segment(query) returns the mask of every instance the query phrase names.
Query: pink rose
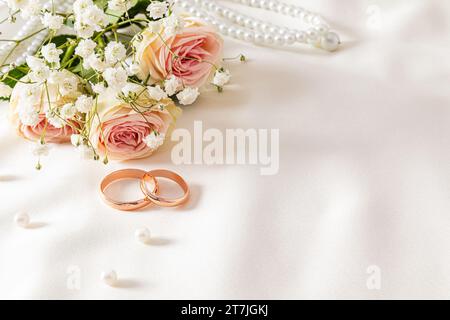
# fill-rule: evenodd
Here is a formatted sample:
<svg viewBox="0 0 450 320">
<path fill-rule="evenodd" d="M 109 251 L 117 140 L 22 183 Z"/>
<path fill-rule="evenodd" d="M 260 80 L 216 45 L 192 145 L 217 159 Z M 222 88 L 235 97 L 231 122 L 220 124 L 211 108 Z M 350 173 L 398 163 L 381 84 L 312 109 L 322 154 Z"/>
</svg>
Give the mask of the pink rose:
<svg viewBox="0 0 450 320">
<path fill-rule="evenodd" d="M 22 124 L 18 118 L 16 124 L 19 135 L 29 140 L 34 141 L 38 141 L 42 137 L 49 143 L 64 143 L 69 142 L 72 134 L 76 133 L 77 130 L 68 125 L 66 125 L 61 128 L 56 128 L 50 124 L 48 122 L 44 114 L 39 114 L 39 121 L 35 126 L 26 125 Z M 76 126 L 75 122 L 73 126 Z"/>
<path fill-rule="evenodd" d="M 50 143 L 63 143 L 70 142 L 70 138 L 72 134 L 76 133 L 76 128 L 80 126 L 75 121 L 71 121 L 71 125 L 66 124 L 59 129 L 50 124 L 46 118 L 45 114 L 49 107 L 48 99 L 43 85 L 37 85 L 22 83 L 17 83 L 12 92 L 10 102 L 10 119 L 18 134 L 24 138 L 35 142 L 41 138 Z M 57 85 L 49 84 L 48 89 L 52 108 L 59 108 L 65 104 L 74 102 L 80 93 L 76 92 L 69 95 L 63 96 L 60 93 Z M 21 117 L 20 110 L 27 109 L 34 113 L 31 123 L 23 122 L 23 114 Z M 21 81 L 25 82 L 29 79 L 25 77 Z"/>
<path fill-rule="evenodd" d="M 168 136 L 169 131 L 174 124 L 179 113 L 181 112 L 179 108 L 175 106 L 172 100 L 168 99 L 163 100 L 156 104 L 150 100 L 146 102 L 140 101 L 139 105 L 148 107 L 141 107 L 138 113 L 135 108 L 122 102 L 117 104 L 113 99 L 106 99 L 104 100 L 99 100 L 99 115 L 102 122 L 96 121 L 93 126 L 90 140 L 94 147 L 100 154 L 107 155 L 109 159 L 118 160 L 128 160 L 145 158 L 150 156 L 157 148 L 148 146 L 145 139 L 152 133 L 157 132 L 161 138 Z M 160 108 L 161 104 L 165 108 Z"/>
<path fill-rule="evenodd" d="M 182 31 L 174 36 L 168 37 L 164 35 L 164 27 L 160 26 L 160 31 L 156 33 L 149 30 L 144 31 L 143 35 L 144 39 L 137 45 L 137 56 L 139 60 L 140 68 L 139 77 L 144 80 L 149 74 L 152 80 L 157 81 L 163 80 L 172 74 L 181 79 L 185 86 L 196 87 L 200 87 L 204 85 L 215 69 L 213 65 L 217 65 L 220 61 L 222 55 L 223 41 L 214 28 L 207 26 L 196 20 L 189 18 L 185 18 L 185 26 Z M 163 37 L 164 41 L 160 38 Z"/>
</svg>

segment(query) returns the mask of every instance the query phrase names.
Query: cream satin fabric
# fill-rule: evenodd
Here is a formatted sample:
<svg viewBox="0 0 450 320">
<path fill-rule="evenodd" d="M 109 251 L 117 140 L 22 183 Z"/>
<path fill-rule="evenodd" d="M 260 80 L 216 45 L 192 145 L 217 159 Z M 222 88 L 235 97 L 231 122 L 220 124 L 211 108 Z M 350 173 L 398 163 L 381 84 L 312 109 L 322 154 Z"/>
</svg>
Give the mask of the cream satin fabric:
<svg viewBox="0 0 450 320">
<path fill-rule="evenodd" d="M 53 148 L 49 157 L 43 160 L 43 171 L 36 172 L 28 143 L 17 137 L 7 123 L 5 103 L 0 106 L 0 298 L 134 298 L 163 299 L 176 298 L 209 299 L 222 298 L 281 299 L 306 298 L 450 298 L 450 8 L 450 2 L 445 0 L 384 1 L 346 0 L 294 1 L 326 16 L 342 35 L 344 45 L 338 53 L 330 54 L 302 47 L 274 50 L 226 39 L 226 56 L 245 54 L 249 60 L 246 64 L 230 63 L 234 82 L 220 95 L 212 91 L 203 95 L 197 104 L 185 109 L 177 127 L 192 129 L 194 120 L 202 120 L 205 128 L 280 128 L 280 171 L 276 176 L 260 176 L 257 166 L 174 166 L 170 160 L 171 142 L 149 159 L 127 163 L 114 163 L 106 167 L 98 163 L 80 161 L 70 146 Z M 122 214 L 105 206 L 99 198 L 98 185 L 103 176 L 114 169 L 128 167 L 147 169 L 164 168 L 176 170 L 191 183 L 193 194 L 190 204 L 184 209 L 150 209 L 136 214 Z M 134 230 L 147 225 L 157 240 L 153 246 L 144 246 L 134 240 Z M 13 217 L 18 210 L 26 210 L 35 222 L 34 229 L 24 230 L 14 226 Z M 99 280 L 101 272 L 113 268 L 123 280 L 118 288 L 107 287 Z M 0 31 L 11 34 L 14 27 L 2 25 Z M 81 288 L 72 287 L 78 278 Z"/>
</svg>

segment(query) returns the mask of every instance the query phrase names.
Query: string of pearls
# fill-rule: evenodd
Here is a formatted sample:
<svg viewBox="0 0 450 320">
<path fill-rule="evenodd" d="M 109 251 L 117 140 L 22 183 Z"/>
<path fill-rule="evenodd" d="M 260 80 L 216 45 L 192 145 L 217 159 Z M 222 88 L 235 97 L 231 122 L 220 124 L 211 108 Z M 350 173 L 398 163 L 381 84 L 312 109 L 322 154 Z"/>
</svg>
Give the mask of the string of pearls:
<svg viewBox="0 0 450 320">
<path fill-rule="evenodd" d="M 48 30 L 44 30 L 33 37 L 31 43 L 27 46 L 26 50 L 13 61 L 12 65 L 5 66 L 0 70 L 2 73 L 6 73 L 10 71 L 13 67 L 25 63 L 26 57 L 30 55 L 34 55 L 37 51 L 46 37 L 48 36 Z M 19 31 L 12 39 L 13 40 L 19 41 L 37 30 L 42 27 L 39 17 L 31 17 L 22 27 Z M 5 58 L 14 48 L 17 45 L 16 42 L 6 42 L 0 46 L 0 59 L 4 60 Z M 54 1 L 54 3 L 56 12 L 67 12 L 72 6 L 73 0 L 66 1 L 64 0 Z M 52 7 L 52 3 L 51 1 L 43 5 L 43 10 L 50 10 Z"/>
<path fill-rule="evenodd" d="M 243 40 L 255 44 L 284 46 L 285 45 L 294 45 L 295 43 L 308 44 L 331 52 L 336 50 L 340 43 L 340 39 L 337 33 L 330 31 L 330 27 L 324 18 L 301 7 L 294 5 L 287 4 L 274 0 L 229 0 L 229 1 L 255 8 L 259 8 L 282 14 L 288 16 L 300 19 L 304 23 L 310 27 L 306 30 L 299 30 L 283 27 L 254 18 L 243 14 L 238 11 L 222 5 L 213 0 L 178 0 L 177 2 L 184 8 L 192 14 L 216 26 L 222 34 L 227 35 L 239 40 Z"/>
</svg>

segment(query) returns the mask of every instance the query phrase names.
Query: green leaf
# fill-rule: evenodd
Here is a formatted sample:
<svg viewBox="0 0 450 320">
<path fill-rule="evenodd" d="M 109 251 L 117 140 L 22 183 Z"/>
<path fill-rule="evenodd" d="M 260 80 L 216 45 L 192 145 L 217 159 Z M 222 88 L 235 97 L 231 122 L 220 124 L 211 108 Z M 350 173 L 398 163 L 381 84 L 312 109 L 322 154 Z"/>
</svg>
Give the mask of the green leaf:
<svg viewBox="0 0 450 320">
<path fill-rule="evenodd" d="M 64 25 L 65 25 L 70 28 L 74 28 L 75 19 L 71 17 L 71 18 L 66 19 L 64 23 Z"/>
<path fill-rule="evenodd" d="M 76 37 L 75 35 L 61 34 L 63 35 L 59 35 L 52 38 L 51 42 L 54 43 L 55 43 L 56 47 L 59 47 L 63 45 L 70 39 L 76 39 Z"/>
<path fill-rule="evenodd" d="M 29 67 L 25 64 L 20 65 L 8 72 L 7 77 L 4 78 L 3 83 L 4 83 L 12 88 L 14 88 L 18 81 L 26 75 L 27 75 L 29 71 Z"/>
<path fill-rule="evenodd" d="M 56 46 L 57 47 L 62 49 L 63 51 L 60 56 L 62 66 L 70 70 L 70 66 L 73 64 L 77 64 L 79 59 L 78 58 L 71 61 L 70 65 L 66 65 L 66 63 L 74 57 L 74 53 L 77 42 L 75 40 L 78 38 L 74 35 L 62 34 L 64 35 L 59 35 L 52 38 L 51 42 L 55 44 Z M 71 41 L 74 43 L 69 43 L 69 41 Z"/>
<path fill-rule="evenodd" d="M 90 83 L 91 82 L 95 84 L 97 83 L 97 77 L 92 77 L 96 74 L 95 70 L 91 69 L 86 70 L 84 69 L 83 69 L 80 74 L 84 79 L 90 79 Z"/>
<path fill-rule="evenodd" d="M 136 2 L 136 3 L 132 8 L 128 10 L 128 15 L 132 18 L 141 13 L 144 14 L 146 14 L 146 10 L 149 5 L 151 1 L 152 0 L 135 0 Z"/>
<path fill-rule="evenodd" d="M 99 8 L 104 9 L 108 6 L 108 0 L 93 0 L 94 4 L 98 6 Z"/>
</svg>

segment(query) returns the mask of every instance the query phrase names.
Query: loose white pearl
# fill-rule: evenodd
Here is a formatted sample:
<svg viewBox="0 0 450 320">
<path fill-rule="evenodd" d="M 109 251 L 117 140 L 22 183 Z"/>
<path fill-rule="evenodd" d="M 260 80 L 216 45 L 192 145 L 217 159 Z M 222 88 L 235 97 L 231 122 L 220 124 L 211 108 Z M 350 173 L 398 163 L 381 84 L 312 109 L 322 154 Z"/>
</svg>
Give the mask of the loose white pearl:
<svg viewBox="0 0 450 320">
<path fill-rule="evenodd" d="M 28 214 L 24 212 L 17 213 L 14 219 L 16 224 L 21 227 L 23 228 L 27 228 L 29 226 L 30 220 L 29 216 Z"/>
<path fill-rule="evenodd" d="M 135 236 L 136 240 L 142 243 L 148 243 L 151 237 L 151 234 L 149 229 L 147 228 L 140 228 L 135 231 Z"/>
<path fill-rule="evenodd" d="M 340 39 L 338 35 L 332 31 L 321 37 L 321 46 L 323 49 L 331 52 L 337 50 L 338 47 L 340 43 Z"/>
<path fill-rule="evenodd" d="M 107 272 L 103 272 L 101 275 L 101 278 L 104 283 L 110 286 L 114 286 L 117 282 L 118 277 L 116 272 L 113 270 L 111 270 Z"/>
</svg>

